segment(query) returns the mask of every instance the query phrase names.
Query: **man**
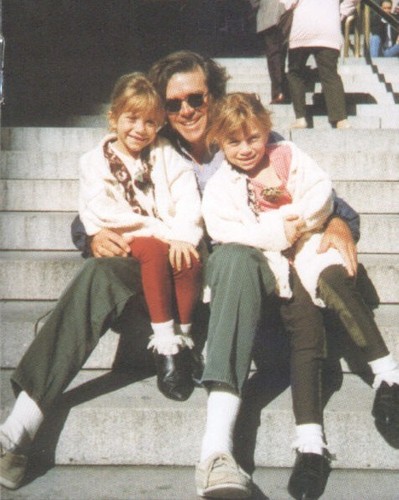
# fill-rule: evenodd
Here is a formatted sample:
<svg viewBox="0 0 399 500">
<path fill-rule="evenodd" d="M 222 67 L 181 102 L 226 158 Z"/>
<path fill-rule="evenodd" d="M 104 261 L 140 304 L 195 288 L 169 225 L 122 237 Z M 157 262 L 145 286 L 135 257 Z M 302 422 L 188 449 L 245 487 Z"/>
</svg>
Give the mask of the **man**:
<svg viewBox="0 0 399 500">
<path fill-rule="evenodd" d="M 19 488 L 25 475 L 30 446 L 46 414 L 79 371 L 105 331 L 114 325 L 131 304 L 140 299 L 142 293 L 139 264 L 128 257 L 129 247 L 121 236 L 107 229 L 102 229 L 87 242 L 82 234 L 79 241 L 95 257 L 87 260 L 80 272 L 65 291 L 38 335 L 28 349 L 12 376 L 12 384 L 18 397 L 15 405 L 6 422 L 0 427 L 1 463 L 0 482 L 8 488 Z M 166 57 L 152 67 L 149 74 L 165 103 L 168 120 L 164 133 L 193 167 L 201 190 L 210 176 L 217 170 L 223 158 L 220 152 L 209 152 L 205 140 L 211 104 L 224 95 L 227 77 L 225 71 L 213 61 L 186 50 Z M 212 259 L 212 266 L 223 274 L 246 263 L 251 272 L 244 275 L 239 288 L 236 283 L 225 292 L 225 301 L 213 304 L 211 318 L 218 318 L 220 307 L 228 307 L 230 326 L 237 336 L 245 337 L 248 332 L 254 337 L 252 317 L 239 299 L 242 294 L 248 294 L 248 299 L 259 292 L 252 288 L 252 277 L 261 271 L 268 282 L 271 273 L 257 257 L 251 258 L 256 250 L 243 247 L 238 253 L 235 249 L 219 250 Z M 338 216 L 332 218 L 326 232 L 321 251 L 333 245 L 343 254 L 350 274 L 356 273 L 356 250 L 350 230 L 346 223 Z M 346 205 L 341 203 L 338 213 L 345 212 L 358 230 L 358 216 Z M 132 316 L 129 335 L 144 335 L 134 331 L 136 317 Z M 245 364 L 250 362 L 250 353 L 246 352 Z"/>
<path fill-rule="evenodd" d="M 271 99 L 270 104 L 282 104 L 288 101 L 288 84 L 285 69 L 289 35 L 292 21 L 293 10 L 298 0 L 249 0 L 253 9 L 257 9 L 256 19 L 257 33 L 262 34 L 264 38 L 266 59 L 271 83 Z"/>
</svg>

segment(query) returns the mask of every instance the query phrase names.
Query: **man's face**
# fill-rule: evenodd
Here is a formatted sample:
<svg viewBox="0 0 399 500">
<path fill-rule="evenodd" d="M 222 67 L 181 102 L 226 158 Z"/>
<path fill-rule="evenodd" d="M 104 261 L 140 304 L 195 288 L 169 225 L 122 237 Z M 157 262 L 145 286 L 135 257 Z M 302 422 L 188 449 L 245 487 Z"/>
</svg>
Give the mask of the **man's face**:
<svg viewBox="0 0 399 500">
<path fill-rule="evenodd" d="M 192 72 L 182 73 L 175 73 L 170 79 L 166 88 L 166 107 L 167 117 L 171 126 L 189 143 L 193 145 L 204 142 L 208 118 L 208 113 L 209 95 L 204 73 L 200 67 Z M 168 100 L 176 100 L 171 103 L 173 108 L 179 107 L 179 111 L 168 111 Z"/>
</svg>

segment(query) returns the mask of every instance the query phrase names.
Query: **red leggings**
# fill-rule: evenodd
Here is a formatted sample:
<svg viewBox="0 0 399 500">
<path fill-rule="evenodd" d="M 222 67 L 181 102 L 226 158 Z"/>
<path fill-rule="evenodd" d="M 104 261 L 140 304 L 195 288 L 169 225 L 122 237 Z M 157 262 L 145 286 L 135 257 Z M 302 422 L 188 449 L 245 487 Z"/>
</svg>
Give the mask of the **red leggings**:
<svg viewBox="0 0 399 500">
<path fill-rule="evenodd" d="M 191 268 L 186 267 L 185 263 L 180 271 L 173 269 L 169 262 L 169 245 L 153 237 L 137 237 L 130 243 L 131 255 L 140 262 L 144 294 L 149 311 L 150 317 L 153 323 L 165 322 L 174 318 L 178 323 L 183 324 L 191 323 L 193 309 L 198 299 L 201 283 L 201 273 L 202 265 L 200 261 L 192 257 Z"/>
</svg>

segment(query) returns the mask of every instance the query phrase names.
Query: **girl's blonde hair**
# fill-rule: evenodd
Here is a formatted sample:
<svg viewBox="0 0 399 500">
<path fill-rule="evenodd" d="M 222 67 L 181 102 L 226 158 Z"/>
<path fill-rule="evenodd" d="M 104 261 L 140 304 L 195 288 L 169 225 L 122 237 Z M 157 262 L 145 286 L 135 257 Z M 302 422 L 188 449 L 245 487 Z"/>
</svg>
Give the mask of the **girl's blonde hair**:
<svg viewBox="0 0 399 500">
<path fill-rule="evenodd" d="M 152 84 L 143 73 L 135 72 L 120 77 L 117 81 L 113 89 L 111 96 L 111 103 L 109 112 L 109 116 L 116 119 L 124 112 L 130 112 L 151 115 L 156 120 L 159 125 L 163 125 L 165 115 L 161 99 Z"/>
<path fill-rule="evenodd" d="M 267 134 L 271 131 L 272 123 L 270 117 L 271 113 L 265 109 L 260 100 L 258 94 L 237 92 L 228 94 L 216 103 L 212 112 L 206 141 L 209 147 L 216 143 L 220 148 L 223 141 L 241 131 L 248 135 L 250 127 L 254 125 Z"/>
</svg>

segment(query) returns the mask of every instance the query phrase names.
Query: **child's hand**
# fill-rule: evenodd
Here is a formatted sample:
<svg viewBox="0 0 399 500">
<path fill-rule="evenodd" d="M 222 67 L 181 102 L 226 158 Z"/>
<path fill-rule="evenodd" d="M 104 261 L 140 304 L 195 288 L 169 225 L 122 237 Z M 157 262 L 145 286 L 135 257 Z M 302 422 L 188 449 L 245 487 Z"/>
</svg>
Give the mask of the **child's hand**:
<svg viewBox="0 0 399 500">
<path fill-rule="evenodd" d="M 199 254 L 196 249 L 193 245 L 187 242 L 175 240 L 169 240 L 168 242 L 170 246 L 169 251 L 169 260 L 172 267 L 178 271 L 182 270 L 183 261 L 185 261 L 186 267 L 190 268 L 192 264 L 192 259 L 195 258 L 199 261 Z"/>
<path fill-rule="evenodd" d="M 292 246 L 296 242 L 301 235 L 301 230 L 304 225 L 303 219 L 296 215 L 289 215 L 284 218 L 284 224 L 285 234 L 287 239 Z"/>
</svg>

